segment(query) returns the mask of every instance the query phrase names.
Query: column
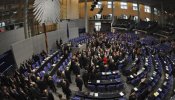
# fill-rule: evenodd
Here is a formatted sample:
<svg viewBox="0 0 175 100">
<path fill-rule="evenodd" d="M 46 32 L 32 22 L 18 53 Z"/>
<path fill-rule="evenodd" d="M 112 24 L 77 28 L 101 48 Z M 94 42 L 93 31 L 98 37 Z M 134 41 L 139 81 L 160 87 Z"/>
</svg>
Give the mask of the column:
<svg viewBox="0 0 175 100">
<path fill-rule="evenodd" d="M 112 0 L 112 9 L 111 7 L 112 11 L 112 22 L 114 19 L 114 0 Z"/>
<path fill-rule="evenodd" d="M 87 0 L 85 0 L 85 25 L 86 33 L 88 33 L 88 13 L 87 4 Z"/>
<path fill-rule="evenodd" d="M 26 40 L 29 36 L 28 31 L 28 16 L 27 18 L 28 14 L 27 15 L 28 11 L 28 0 L 25 0 L 24 11 L 24 32 L 25 38 Z"/>
<path fill-rule="evenodd" d="M 138 24 L 140 21 L 140 9 L 139 0 L 137 0 L 137 10 L 138 8 L 137 12 L 138 20 Z"/>
<path fill-rule="evenodd" d="M 155 7 L 151 6 L 151 18 L 150 16 L 152 22 L 153 20 L 154 22 L 154 8 Z"/>
<path fill-rule="evenodd" d="M 163 4 L 163 0 L 161 0 L 161 26 L 163 26 L 164 22 L 164 9 Z"/>
</svg>

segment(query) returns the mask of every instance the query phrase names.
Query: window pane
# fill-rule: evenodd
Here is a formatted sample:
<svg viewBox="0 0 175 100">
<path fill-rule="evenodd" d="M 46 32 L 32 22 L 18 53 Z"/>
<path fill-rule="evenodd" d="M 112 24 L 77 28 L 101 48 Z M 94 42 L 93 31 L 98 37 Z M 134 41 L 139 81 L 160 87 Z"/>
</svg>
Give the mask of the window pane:
<svg viewBox="0 0 175 100">
<path fill-rule="evenodd" d="M 138 4 L 133 3 L 133 10 L 138 10 L 137 5 Z"/>
<path fill-rule="evenodd" d="M 95 22 L 95 27 L 96 31 L 100 31 L 101 27 L 101 22 Z"/>
<path fill-rule="evenodd" d="M 146 18 L 145 21 L 150 21 L 150 19 L 148 18 Z"/>
<path fill-rule="evenodd" d="M 134 20 L 137 21 L 138 20 L 138 16 L 134 16 Z"/>
<path fill-rule="evenodd" d="M 96 14 L 96 18 L 99 19 L 101 18 L 101 14 Z"/>
<path fill-rule="evenodd" d="M 154 8 L 154 14 L 157 15 L 158 13 L 158 12 L 157 8 Z"/>
<path fill-rule="evenodd" d="M 121 9 L 127 9 L 127 3 L 125 2 L 121 2 L 120 5 L 121 5 Z"/>
<path fill-rule="evenodd" d="M 102 2 L 98 2 L 98 5 L 97 3 L 96 8 L 101 8 L 102 4 Z"/>
<path fill-rule="evenodd" d="M 2 22 L 2 27 L 5 26 L 5 22 Z"/>
<path fill-rule="evenodd" d="M 149 6 L 145 6 L 145 12 L 150 13 L 151 13 L 151 8 Z"/>
<path fill-rule="evenodd" d="M 107 6 L 108 8 L 112 8 L 112 2 L 110 1 L 108 1 Z M 113 3 L 113 9 L 115 6 L 113 1 Z"/>
</svg>

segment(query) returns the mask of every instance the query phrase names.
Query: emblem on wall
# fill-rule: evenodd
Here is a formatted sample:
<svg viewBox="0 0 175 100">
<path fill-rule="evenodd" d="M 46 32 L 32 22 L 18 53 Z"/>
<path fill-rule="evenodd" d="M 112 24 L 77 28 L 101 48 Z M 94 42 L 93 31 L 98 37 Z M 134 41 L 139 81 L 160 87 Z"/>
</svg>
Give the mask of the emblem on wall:
<svg viewBox="0 0 175 100">
<path fill-rule="evenodd" d="M 58 0 L 35 0 L 33 5 L 34 9 L 33 11 L 34 13 L 35 18 L 40 24 L 49 22 L 56 23 L 60 21 L 60 9 L 61 9 L 60 5 L 60 1 Z"/>
</svg>

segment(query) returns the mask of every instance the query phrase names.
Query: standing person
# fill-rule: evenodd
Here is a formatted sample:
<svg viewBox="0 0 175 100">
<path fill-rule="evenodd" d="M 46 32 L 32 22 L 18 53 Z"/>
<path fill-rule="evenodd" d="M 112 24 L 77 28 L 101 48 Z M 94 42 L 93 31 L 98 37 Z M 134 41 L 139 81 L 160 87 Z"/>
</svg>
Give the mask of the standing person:
<svg viewBox="0 0 175 100">
<path fill-rule="evenodd" d="M 82 78 L 85 86 L 86 88 L 88 83 L 89 77 L 87 70 L 85 70 L 85 71 L 82 76 Z"/>
<path fill-rule="evenodd" d="M 79 91 L 82 91 L 83 82 L 81 78 L 80 79 L 80 75 L 77 75 L 76 79 L 75 80 L 76 84 L 79 89 Z"/>
<path fill-rule="evenodd" d="M 68 81 L 67 81 L 63 79 L 61 83 L 62 90 L 65 95 L 66 95 L 66 99 L 69 100 L 71 95 L 71 90 L 70 90 Z"/>
<path fill-rule="evenodd" d="M 53 80 L 51 76 L 49 76 L 48 79 L 48 84 L 52 91 L 55 92 L 56 92 L 56 88 Z"/>
<path fill-rule="evenodd" d="M 80 74 L 80 70 L 78 61 L 76 61 L 74 60 L 76 59 L 72 60 L 71 64 L 71 68 L 73 72 L 75 75 L 79 75 Z"/>
<path fill-rule="evenodd" d="M 65 74 L 65 78 L 70 82 L 68 83 L 72 83 L 71 78 L 71 72 L 70 72 L 68 67 L 66 67 Z"/>
</svg>

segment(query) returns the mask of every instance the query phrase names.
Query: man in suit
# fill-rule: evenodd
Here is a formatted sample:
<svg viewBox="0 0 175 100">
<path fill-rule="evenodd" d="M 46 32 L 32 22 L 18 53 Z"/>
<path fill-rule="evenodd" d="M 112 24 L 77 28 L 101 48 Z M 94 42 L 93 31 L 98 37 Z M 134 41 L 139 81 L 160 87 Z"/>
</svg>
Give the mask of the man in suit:
<svg viewBox="0 0 175 100">
<path fill-rule="evenodd" d="M 29 92 L 29 98 L 32 100 L 36 100 L 40 99 L 40 91 L 36 84 L 35 83 L 31 83 L 30 85 Z"/>
<path fill-rule="evenodd" d="M 71 72 L 70 72 L 68 67 L 66 67 L 65 74 L 65 78 L 70 82 L 68 83 L 72 83 L 71 78 Z"/>
<path fill-rule="evenodd" d="M 65 95 L 66 95 L 66 99 L 69 100 L 72 93 L 71 94 L 71 90 L 70 90 L 68 81 L 67 81 L 63 79 L 61 83 L 62 90 Z"/>
<path fill-rule="evenodd" d="M 52 91 L 55 92 L 56 92 L 56 88 L 53 80 L 51 76 L 49 76 L 48 79 L 48 84 Z"/>
<path fill-rule="evenodd" d="M 38 87 L 40 90 L 41 91 L 45 90 L 46 88 L 47 90 L 47 84 L 39 79 L 41 78 L 39 77 L 37 77 L 37 81 L 36 82 L 38 86 Z"/>
<path fill-rule="evenodd" d="M 76 84 L 79 89 L 79 91 L 82 91 L 83 82 L 81 78 L 80 79 L 80 75 L 77 75 L 76 79 L 75 80 Z"/>
<path fill-rule="evenodd" d="M 82 78 L 85 86 L 86 88 L 88 83 L 89 77 L 87 70 L 85 70 L 82 76 Z"/>
</svg>

